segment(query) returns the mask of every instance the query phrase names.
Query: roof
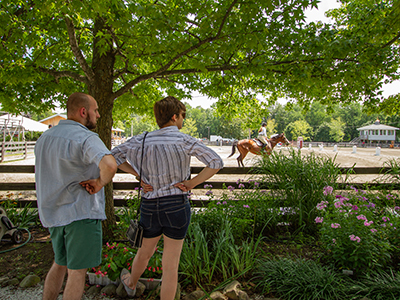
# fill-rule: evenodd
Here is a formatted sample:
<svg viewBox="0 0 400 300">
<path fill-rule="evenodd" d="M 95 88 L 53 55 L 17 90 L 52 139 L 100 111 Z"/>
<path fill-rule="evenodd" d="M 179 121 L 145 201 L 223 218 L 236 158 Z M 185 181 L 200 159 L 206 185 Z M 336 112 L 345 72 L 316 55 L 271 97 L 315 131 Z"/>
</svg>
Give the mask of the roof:
<svg viewBox="0 0 400 300">
<path fill-rule="evenodd" d="M 112 127 L 112 131 L 116 131 L 123 132 L 123 130 L 121 129 Z"/>
<path fill-rule="evenodd" d="M 65 114 L 57 114 L 53 115 L 44 119 L 38 121 L 41 123 L 45 121 L 53 118 L 58 116 L 59 117 L 64 118 L 62 119 L 67 119 L 67 115 Z"/>
<path fill-rule="evenodd" d="M 42 132 L 46 131 L 48 128 L 48 126 L 39 122 L 33 120 L 22 116 L 17 116 L 9 114 L 4 114 L 6 115 L 0 116 L 0 126 L 4 126 L 5 123 L 8 129 L 20 125 L 27 131 L 31 131 Z"/>
<path fill-rule="evenodd" d="M 392 126 L 391 126 L 380 124 L 380 122 L 381 121 L 377 120 L 373 123 L 375 124 L 364 126 L 356 129 L 359 130 L 398 130 L 400 129 Z"/>
</svg>

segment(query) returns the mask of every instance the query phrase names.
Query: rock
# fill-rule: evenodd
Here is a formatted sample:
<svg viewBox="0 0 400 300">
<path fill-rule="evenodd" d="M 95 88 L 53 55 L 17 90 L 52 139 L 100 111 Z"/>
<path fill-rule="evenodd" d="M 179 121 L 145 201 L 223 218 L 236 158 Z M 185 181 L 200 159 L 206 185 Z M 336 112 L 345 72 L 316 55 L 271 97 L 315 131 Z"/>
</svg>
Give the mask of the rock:
<svg viewBox="0 0 400 300">
<path fill-rule="evenodd" d="M 238 291 L 238 296 L 239 300 L 250 300 L 250 298 L 246 292 L 241 290 Z"/>
<path fill-rule="evenodd" d="M 89 295 L 95 295 L 99 294 L 101 290 L 101 286 L 94 285 L 92 286 L 91 286 L 87 289 L 86 294 Z"/>
<path fill-rule="evenodd" d="M 120 297 L 124 298 L 128 296 L 128 295 L 123 284 L 122 285 L 122 281 L 116 289 L 116 294 Z M 138 281 L 138 282 L 136 286 L 136 290 L 135 297 L 138 297 L 142 295 L 146 288 L 144 284 Z"/>
<path fill-rule="evenodd" d="M 31 287 L 37 284 L 41 281 L 40 277 L 39 277 L 36 275 L 28 275 L 23 279 L 19 285 L 20 287 L 24 288 Z"/>
<path fill-rule="evenodd" d="M 106 296 L 111 296 L 116 295 L 116 291 L 117 287 L 116 285 L 111 283 L 112 284 L 109 284 L 102 288 L 100 292 L 103 294 L 108 295 Z"/>
<path fill-rule="evenodd" d="M 205 297 L 205 293 L 201 290 L 197 290 L 193 292 L 188 295 L 187 295 L 182 299 L 185 300 L 197 300 L 203 297 L 204 295 Z"/>
<path fill-rule="evenodd" d="M 3 285 L 3 282 L 5 282 L 9 280 L 9 277 L 5 276 L 3 277 L 1 277 L 0 280 L 0 285 Z"/>
<path fill-rule="evenodd" d="M 3 285 L 6 286 L 11 286 L 11 285 L 15 286 L 19 284 L 19 280 L 17 278 L 13 278 L 11 279 L 10 279 L 4 282 Z"/>
<path fill-rule="evenodd" d="M 239 293 L 241 286 L 241 284 L 237 281 L 236 280 L 232 282 L 224 288 L 223 293 L 226 296 L 230 299 L 237 300 L 239 300 Z"/>
<path fill-rule="evenodd" d="M 213 300 L 226 300 L 229 298 L 220 292 L 218 291 L 215 292 L 213 292 L 210 294 L 210 298 Z"/>
<path fill-rule="evenodd" d="M 128 295 L 125 289 L 123 283 L 122 285 L 122 281 L 117 288 L 116 290 L 116 294 L 120 297 L 124 298 L 128 296 Z"/>
</svg>

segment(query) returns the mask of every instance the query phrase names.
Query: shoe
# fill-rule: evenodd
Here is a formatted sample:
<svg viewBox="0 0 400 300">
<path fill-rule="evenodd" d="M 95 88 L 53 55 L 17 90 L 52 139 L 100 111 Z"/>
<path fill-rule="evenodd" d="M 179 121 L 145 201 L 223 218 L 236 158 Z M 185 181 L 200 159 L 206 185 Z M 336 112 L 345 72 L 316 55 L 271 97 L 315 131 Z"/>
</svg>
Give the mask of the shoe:
<svg viewBox="0 0 400 300">
<path fill-rule="evenodd" d="M 130 272 L 126 269 L 121 270 L 120 279 L 128 295 L 128 296 L 132 297 L 135 296 L 136 292 L 136 287 L 135 289 L 131 289 L 123 279 L 124 277 L 126 281 L 126 279 L 129 278 L 126 274 L 129 274 L 130 277 Z"/>
</svg>

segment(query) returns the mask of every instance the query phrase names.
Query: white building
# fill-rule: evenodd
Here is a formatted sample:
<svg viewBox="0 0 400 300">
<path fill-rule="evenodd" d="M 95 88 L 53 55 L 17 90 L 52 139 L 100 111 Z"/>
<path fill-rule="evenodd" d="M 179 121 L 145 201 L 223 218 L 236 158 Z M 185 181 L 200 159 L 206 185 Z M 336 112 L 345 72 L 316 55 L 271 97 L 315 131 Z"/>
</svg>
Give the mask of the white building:
<svg viewBox="0 0 400 300">
<path fill-rule="evenodd" d="M 358 128 L 360 141 L 371 144 L 375 143 L 378 144 L 388 144 L 396 141 L 396 130 L 400 129 L 392 126 L 380 124 L 380 120 L 376 120 L 374 124 Z"/>
</svg>

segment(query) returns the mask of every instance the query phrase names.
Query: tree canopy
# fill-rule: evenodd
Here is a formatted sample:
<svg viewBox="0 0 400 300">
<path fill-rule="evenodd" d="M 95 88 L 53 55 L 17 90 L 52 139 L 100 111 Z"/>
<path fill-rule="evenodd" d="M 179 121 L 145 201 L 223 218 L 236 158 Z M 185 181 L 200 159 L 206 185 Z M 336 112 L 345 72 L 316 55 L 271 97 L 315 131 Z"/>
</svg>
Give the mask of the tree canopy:
<svg viewBox="0 0 400 300">
<path fill-rule="evenodd" d="M 344 7 L 330 12 L 337 22 L 333 25 L 305 22 L 304 9 L 318 6 L 318 0 L 255 0 L 251 1 L 227 0 L 79 0 L 62 1 L 58 0 L 2 0 L 0 4 L 0 39 L 0 97 L 3 109 L 12 112 L 38 111 L 51 108 L 58 102 L 64 104 L 71 92 L 80 91 L 90 93 L 98 102 L 101 116 L 97 131 L 107 146 L 111 147 L 111 131 L 113 116 L 126 117 L 131 113 L 150 113 L 153 103 L 167 94 L 181 98 L 193 91 L 218 99 L 217 108 L 228 117 L 241 114 L 246 120 L 249 103 L 255 112 L 261 106 L 255 99 L 255 94 L 262 94 L 270 103 L 283 96 L 293 99 L 306 106 L 313 101 L 331 105 L 361 100 L 371 108 L 398 109 L 398 101 L 381 97 L 382 82 L 398 79 L 399 53 L 399 24 L 394 21 L 398 14 L 392 12 L 394 2 L 398 6 L 399 0 L 365 0 L 341 1 Z M 111 204 L 112 190 L 107 189 L 108 217 L 112 224 L 115 220 Z"/>
</svg>

